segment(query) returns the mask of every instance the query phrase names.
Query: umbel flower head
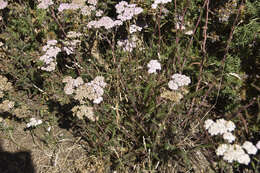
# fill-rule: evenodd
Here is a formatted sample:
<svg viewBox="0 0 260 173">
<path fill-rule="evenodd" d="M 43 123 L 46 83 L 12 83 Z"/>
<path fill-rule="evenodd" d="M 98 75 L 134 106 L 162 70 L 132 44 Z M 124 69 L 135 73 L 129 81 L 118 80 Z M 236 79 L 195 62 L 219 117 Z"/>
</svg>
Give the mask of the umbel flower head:
<svg viewBox="0 0 260 173">
<path fill-rule="evenodd" d="M 149 69 L 148 68 L 148 73 L 155 73 L 156 75 L 157 71 L 157 70 L 161 70 L 161 65 L 158 60 L 151 60 L 147 65 L 147 66 Z"/>
<path fill-rule="evenodd" d="M 104 77 L 102 76 L 97 76 L 95 79 L 90 82 L 86 83 L 84 83 L 82 79 L 79 76 L 77 79 L 73 79 L 70 77 L 63 78 L 65 79 L 62 81 L 67 83 L 64 89 L 65 93 L 67 94 L 71 94 L 75 93 L 74 99 L 78 100 L 81 104 L 85 104 L 86 103 L 86 99 L 93 101 L 93 103 L 98 104 L 102 102 L 103 101 L 103 97 L 104 89 L 107 84 L 104 80 Z"/>
<path fill-rule="evenodd" d="M 257 153 L 257 146 L 254 146 L 251 142 L 247 141 L 241 146 L 238 144 L 220 144 L 216 150 L 216 154 L 219 156 L 223 156 L 223 159 L 231 164 L 233 161 L 237 161 L 238 163 L 247 165 L 250 163 L 250 159 L 249 154 L 253 155 Z M 229 142 L 230 143 L 231 143 L 235 140 L 235 136 L 231 133 L 235 128 L 235 124 L 231 121 L 227 121 L 223 119 L 218 119 L 215 123 L 213 120 L 209 119 L 207 121 L 206 119 L 204 126 L 207 131 L 213 136 L 214 135 L 222 135 L 223 133 L 223 138 Z"/>
<path fill-rule="evenodd" d="M 190 77 L 189 77 L 185 75 L 179 74 L 175 74 L 171 76 L 172 80 L 169 81 L 168 85 L 171 90 L 178 90 L 179 88 L 180 87 L 189 85 L 191 82 L 191 81 Z"/>
<path fill-rule="evenodd" d="M 217 135 L 223 135 L 224 133 L 231 132 L 235 129 L 235 124 L 231 121 L 227 121 L 223 119 L 218 119 L 215 123 L 213 120 L 209 119 L 205 121 L 204 124 L 205 129 L 208 130 L 208 131 L 212 136 Z"/>
<path fill-rule="evenodd" d="M 0 0 L 0 9 L 3 9 L 7 7 L 8 3 L 2 0 Z"/>
<path fill-rule="evenodd" d="M 249 154 L 255 155 L 256 154 L 258 149 L 256 149 L 258 148 L 251 143 L 253 142 L 245 141 L 243 145 L 242 146 L 247 152 Z"/>
<path fill-rule="evenodd" d="M 230 145 L 232 144 L 222 144 L 217 148 L 216 153 L 219 156 L 223 156 L 223 159 L 228 162 L 231 163 L 234 161 L 236 161 L 242 164 L 248 165 L 250 161 L 250 158 L 248 154 L 246 154 L 242 147 L 240 145 L 236 144 Z"/>
</svg>

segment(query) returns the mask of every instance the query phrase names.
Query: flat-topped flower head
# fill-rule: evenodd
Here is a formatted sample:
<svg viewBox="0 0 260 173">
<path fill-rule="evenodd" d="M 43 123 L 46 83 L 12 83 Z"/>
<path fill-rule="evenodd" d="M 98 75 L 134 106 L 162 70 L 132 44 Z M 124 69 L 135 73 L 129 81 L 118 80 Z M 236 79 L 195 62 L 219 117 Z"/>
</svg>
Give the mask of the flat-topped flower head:
<svg viewBox="0 0 260 173">
<path fill-rule="evenodd" d="M 6 1 L 0 0 L 0 9 L 3 9 L 7 7 L 8 3 Z"/>
<path fill-rule="evenodd" d="M 229 143 L 233 143 L 231 142 L 235 141 L 236 137 L 230 132 L 227 132 L 223 134 L 223 139 L 227 140 Z"/>
<path fill-rule="evenodd" d="M 157 72 L 157 70 L 161 70 L 161 65 L 158 60 L 151 60 L 147 65 L 147 66 L 149 69 L 148 68 L 148 73 L 151 73 L 149 74 L 154 73 L 156 74 Z"/>
<path fill-rule="evenodd" d="M 260 141 L 258 141 L 256 145 L 256 146 L 260 151 Z"/>
<path fill-rule="evenodd" d="M 120 21 L 124 21 L 131 20 L 134 16 L 139 14 L 143 12 L 143 9 L 141 7 L 137 7 L 136 4 L 128 4 L 128 2 L 124 1 L 119 2 L 116 6 L 115 5 L 116 11 L 118 14 L 117 19 L 122 20 Z"/>
<path fill-rule="evenodd" d="M 213 120 L 209 119 L 204 122 L 204 127 L 205 127 L 207 131 L 208 129 L 209 134 L 213 136 L 216 135 L 222 135 L 226 133 L 225 138 L 229 141 L 233 141 L 234 139 L 235 138 L 228 133 L 228 132 L 232 132 L 235 128 L 235 124 L 231 121 L 227 121 L 223 119 L 219 119 L 214 122 Z"/>
<path fill-rule="evenodd" d="M 173 0 L 155 0 L 153 4 L 152 5 L 152 9 L 156 9 L 157 8 L 159 4 L 165 4 L 172 1 Z"/>
<path fill-rule="evenodd" d="M 179 87 L 188 85 L 192 82 L 191 81 L 190 77 L 186 76 L 187 75 L 177 74 L 173 74 L 175 75 L 171 75 L 173 76 L 171 77 L 176 84 L 177 82 L 177 84 Z"/>
<path fill-rule="evenodd" d="M 169 81 L 168 85 L 171 90 L 178 90 L 179 88 L 180 87 L 188 85 L 191 83 L 191 79 L 188 76 L 180 74 L 175 74 L 171 76 L 172 80 Z"/>
<path fill-rule="evenodd" d="M 256 154 L 258 149 L 251 143 L 253 142 L 245 141 L 243 145 L 242 146 L 247 152 L 249 154 L 254 154 L 252 155 Z"/>
<path fill-rule="evenodd" d="M 40 3 L 37 7 L 41 9 L 47 9 L 49 6 L 55 4 L 51 1 L 53 0 L 40 0 Z"/>
<path fill-rule="evenodd" d="M 42 120 L 34 118 L 30 118 L 30 122 L 26 124 L 27 129 L 28 128 L 37 126 L 41 124 L 42 124 Z"/>
</svg>

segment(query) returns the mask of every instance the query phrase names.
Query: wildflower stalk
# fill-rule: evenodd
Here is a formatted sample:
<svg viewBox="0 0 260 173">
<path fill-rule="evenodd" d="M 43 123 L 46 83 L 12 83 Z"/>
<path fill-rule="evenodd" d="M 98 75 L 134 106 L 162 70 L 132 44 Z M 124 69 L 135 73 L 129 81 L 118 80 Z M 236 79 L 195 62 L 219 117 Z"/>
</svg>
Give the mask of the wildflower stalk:
<svg viewBox="0 0 260 173">
<path fill-rule="evenodd" d="M 64 37 L 66 38 L 66 35 L 68 34 L 66 34 L 64 29 L 57 17 L 56 17 L 53 7 L 50 7 L 52 15 L 53 18 L 60 28 Z M 76 66 L 76 67 L 78 74 L 79 76 L 80 74 L 81 73 L 79 68 Z M 73 58 L 75 62 L 77 62 L 74 56 Z M 64 46 L 63 42 L 62 45 Z"/>
<path fill-rule="evenodd" d="M 220 82 L 218 87 L 217 96 L 215 102 L 212 107 L 216 107 L 215 106 L 217 103 L 220 91 L 220 89 L 222 85 L 224 73 L 225 66 L 225 62 L 228 54 L 230 43 L 233 37 L 234 30 L 238 20 L 238 18 L 242 9 L 244 5 L 244 1 L 242 1 L 239 8 L 234 21 L 230 32 L 228 42 L 227 40 L 227 45 L 225 49 L 225 52 L 224 57 L 221 62 L 222 68 L 221 77 Z"/>
<path fill-rule="evenodd" d="M 184 18 L 188 7 L 186 6 L 181 15 L 182 20 L 181 21 L 180 26 L 178 30 L 177 28 L 176 34 L 176 41 L 175 39 L 176 46 L 177 62 L 176 64 L 176 55 L 174 58 L 174 63 L 176 68 L 175 71 L 177 71 L 177 64 L 180 64 L 181 58 L 180 59 L 179 48 L 179 41 L 180 39 L 178 33 L 179 33 L 179 29 L 182 30 L 181 29 L 184 24 Z M 177 16 L 177 4 L 176 0 L 175 1 L 175 16 Z"/>
<path fill-rule="evenodd" d="M 158 34 L 158 38 L 159 36 L 158 41 L 158 53 L 160 53 L 161 42 L 161 38 L 160 23 L 162 11 L 162 5 L 160 5 L 160 9 L 159 16 L 157 16 L 157 20 Z"/>
<path fill-rule="evenodd" d="M 184 54 L 184 59 L 182 65 L 181 70 L 182 72 L 185 65 L 187 60 L 187 56 L 186 55 L 191 46 L 193 41 L 194 35 L 195 34 L 198 27 L 201 21 L 201 18 L 203 13 L 201 13 L 196 23 L 195 27 L 193 31 L 192 37 L 190 38 L 188 46 L 186 49 L 185 53 Z M 201 9 L 204 9 L 207 4 L 207 0 L 205 0 L 203 5 Z"/>
<path fill-rule="evenodd" d="M 205 26 L 203 28 L 203 34 L 204 38 L 202 46 L 203 55 L 202 58 L 200 65 L 200 69 L 199 73 L 198 80 L 195 91 L 197 92 L 200 86 L 200 85 L 202 78 L 203 66 L 207 55 L 206 51 L 206 47 L 207 33 L 208 20 L 209 6 L 209 2 L 211 1 L 207 0 L 206 1 L 206 13 Z M 195 101 L 195 96 L 192 100 L 192 102 L 190 108 L 188 112 L 188 116 L 190 116 L 191 112 L 192 112 Z"/>
</svg>

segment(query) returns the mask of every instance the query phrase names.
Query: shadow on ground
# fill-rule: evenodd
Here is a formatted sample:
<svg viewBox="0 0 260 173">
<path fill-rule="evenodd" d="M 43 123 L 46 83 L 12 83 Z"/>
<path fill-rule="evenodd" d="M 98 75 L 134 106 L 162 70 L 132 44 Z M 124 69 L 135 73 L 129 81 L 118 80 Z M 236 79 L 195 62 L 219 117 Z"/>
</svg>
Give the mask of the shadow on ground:
<svg viewBox="0 0 260 173">
<path fill-rule="evenodd" d="M 9 152 L 3 151 L 2 146 L 2 142 L 0 139 L 0 173 L 35 173 L 35 169 L 33 164 L 32 161 L 30 152 L 26 151 L 22 151 L 13 153 Z"/>
</svg>

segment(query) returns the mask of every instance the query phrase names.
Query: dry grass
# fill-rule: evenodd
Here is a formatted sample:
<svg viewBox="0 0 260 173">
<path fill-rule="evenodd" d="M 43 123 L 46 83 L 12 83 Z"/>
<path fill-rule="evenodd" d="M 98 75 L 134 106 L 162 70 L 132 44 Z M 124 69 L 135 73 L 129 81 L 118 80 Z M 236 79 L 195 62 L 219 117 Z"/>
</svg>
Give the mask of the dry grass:
<svg viewBox="0 0 260 173">
<path fill-rule="evenodd" d="M 18 124 L 17 122 L 5 120 L 5 130 L 0 135 L 2 146 L 2 150 L 6 153 L 16 153 L 22 151 L 29 151 L 33 165 L 36 171 L 35 173 L 56 173 L 60 172 L 67 173 L 78 173 L 99 172 L 103 172 L 104 169 L 101 160 L 92 156 L 89 157 L 86 152 L 82 147 L 80 138 L 75 138 L 67 131 L 58 127 L 52 127 L 50 134 L 46 131 L 44 127 L 40 127 L 36 129 L 32 132 L 28 131 L 24 131 L 24 129 L 21 124 Z M 46 137 L 47 135 L 49 138 L 48 140 Z M 8 129 L 11 128 L 12 130 Z"/>
</svg>

